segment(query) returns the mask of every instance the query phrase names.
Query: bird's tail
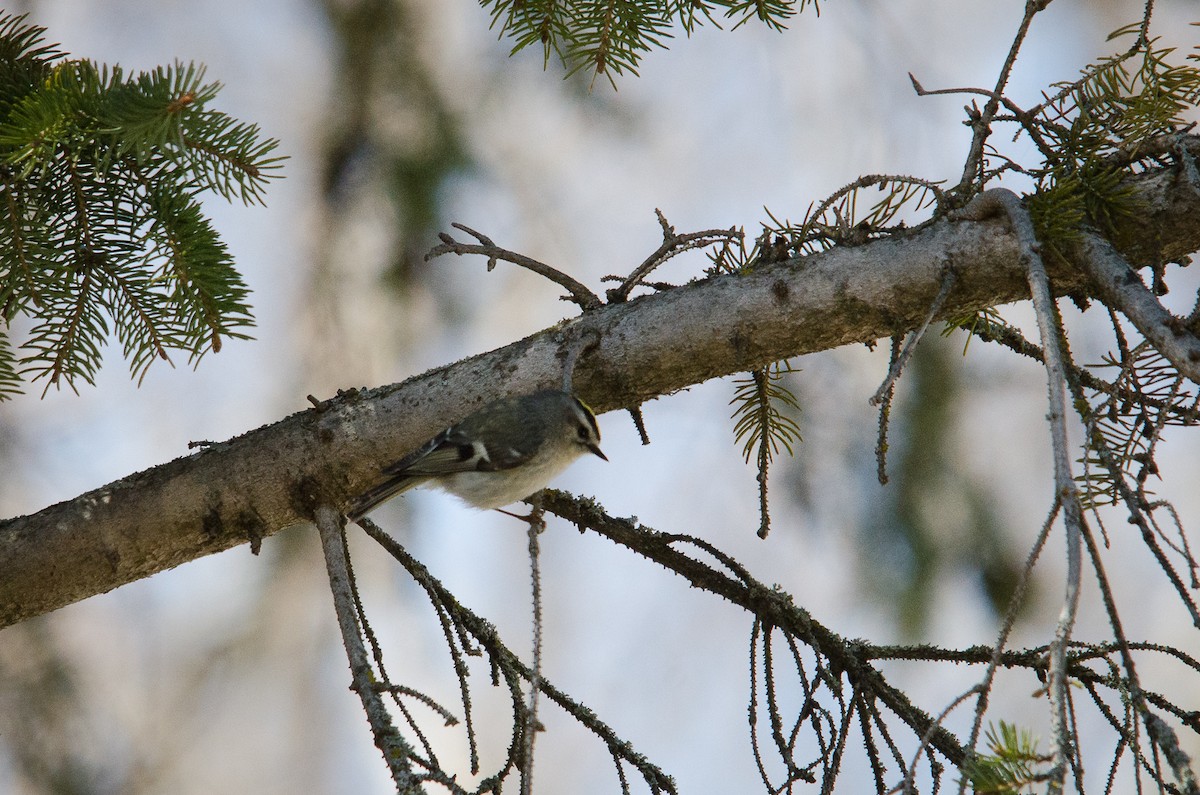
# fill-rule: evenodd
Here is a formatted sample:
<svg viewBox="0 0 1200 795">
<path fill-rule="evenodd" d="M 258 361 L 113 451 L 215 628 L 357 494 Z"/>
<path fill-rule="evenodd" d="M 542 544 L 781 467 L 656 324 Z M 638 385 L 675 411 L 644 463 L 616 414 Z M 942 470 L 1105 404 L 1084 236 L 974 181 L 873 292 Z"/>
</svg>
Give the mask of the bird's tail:
<svg viewBox="0 0 1200 795">
<path fill-rule="evenodd" d="M 350 522 L 356 522 L 366 514 L 388 499 L 411 489 L 420 484 L 421 479 L 412 477 L 408 475 L 395 475 L 352 500 L 346 509 L 345 513 Z"/>
</svg>

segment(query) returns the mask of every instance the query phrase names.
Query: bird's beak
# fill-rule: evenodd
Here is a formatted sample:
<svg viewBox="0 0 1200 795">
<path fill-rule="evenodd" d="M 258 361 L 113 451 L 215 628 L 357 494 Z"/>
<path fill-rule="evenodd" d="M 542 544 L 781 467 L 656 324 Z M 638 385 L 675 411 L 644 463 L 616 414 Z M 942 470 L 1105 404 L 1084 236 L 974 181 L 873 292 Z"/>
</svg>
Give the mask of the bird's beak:
<svg viewBox="0 0 1200 795">
<path fill-rule="evenodd" d="M 588 445 L 587 445 L 589 450 L 594 454 L 604 460 L 608 461 L 607 457 L 601 450 L 598 445 L 593 443 Z"/>
</svg>

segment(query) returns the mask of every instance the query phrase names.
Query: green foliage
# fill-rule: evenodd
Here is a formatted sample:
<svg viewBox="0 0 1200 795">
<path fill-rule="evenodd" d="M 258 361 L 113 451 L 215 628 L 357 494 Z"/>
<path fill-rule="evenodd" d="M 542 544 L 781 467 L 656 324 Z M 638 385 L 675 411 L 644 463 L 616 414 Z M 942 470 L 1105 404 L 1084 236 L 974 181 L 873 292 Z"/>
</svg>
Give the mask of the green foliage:
<svg viewBox="0 0 1200 795">
<path fill-rule="evenodd" d="M 120 67 L 98 66 L 86 60 L 65 60 L 54 48 L 42 45 L 43 28 L 26 24 L 23 17 L 0 15 L 0 320 L 0 399 L 19 391 L 23 378 L 45 379 L 47 387 L 93 380 L 110 336 L 120 344 L 135 377 L 141 378 L 156 357 L 170 361 L 171 351 L 185 351 L 193 363 L 228 338 L 242 338 L 253 324 L 244 284 L 222 242 L 200 210 L 199 195 L 210 190 L 229 200 L 261 203 L 266 181 L 276 175 L 281 158 L 271 156 L 278 142 L 260 137 L 258 128 L 206 108 L 221 86 L 204 82 L 204 68 L 182 64 L 127 76 Z M 19 316 L 28 319 L 28 337 L 14 350 L 11 330 Z"/>
<path fill-rule="evenodd" d="M 732 416 L 735 420 L 735 439 L 743 444 L 743 455 L 748 464 L 752 458 L 757 461 L 760 507 L 760 527 L 757 535 L 765 538 L 769 531 L 770 523 L 767 488 L 769 468 L 776 454 L 783 450 L 792 456 L 794 443 L 802 441 L 799 424 L 786 412 L 799 412 L 800 408 L 797 398 L 783 382 L 784 376 L 797 372 L 786 360 L 751 372 L 748 378 L 735 380 L 736 393 L 730 404 L 737 405 Z"/>
<path fill-rule="evenodd" d="M 1106 154 L 1115 146 L 1125 147 L 1135 156 L 1142 143 L 1157 135 L 1172 132 L 1184 123 L 1183 113 L 1200 102 L 1200 69 L 1191 64 L 1172 64 L 1169 59 L 1175 52 L 1174 48 L 1156 47 L 1157 39 L 1141 40 L 1141 22 L 1116 30 L 1110 37 L 1110 41 L 1132 36 L 1137 39 L 1126 53 L 1106 58 L 1084 70 L 1084 78 L 1077 83 L 1061 86 L 1070 89 L 1063 104 L 1056 102 L 1049 106 L 1065 115 L 1074 115 L 1071 126 L 1075 140 L 1095 142 L 1080 147 L 1082 152 L 1095 148 Z"/>
<path fill-rule="evenodd" d="M 995 330 L 1002 328 L 1010 328 L 999 312 L 995 307 L 986 307 L 972 313 L 947 319 L 940 336 L 947 337 L 953 334 L 956 330 L 961 329 L 967 332 L 962 353 L 966 355 L 971 340 L 978 336 L 990 335 L 995 337 Z"/>
<path fill-rule="evenodd" d="M 671 29 L 677 22 L 688 35 L 701 24 L 709 23 L 720 26 L 715 14 L 735 21 L 734 29 L 754 19 L 775 30 L 782 30 L 789 19 L 809 5 L 810 0 L 571 0 L 481 0 L 481 4 L 492 15 L 492 26 L 513 41 L 512 53 L 537 44 L 542 45 L 544 62 L 547 66 L 552 53 L 556 53 L 567 68 L 568 76 L 585 70 L 595 77 L 603 75 L 615 86 L 615 76 L 628 72 L 635 75 L 642 56 L 652 49 L 665 47 L 664 40 L 672 37 Z M 818 2 L 812 0 L 812 5 L 819 11 Z"/>
<path fill-rule="evenodd" d="M 1037 180 L 1037 190 L 1028 203 L 1041 240 L 1052 254 L 1077 238 L 1084 222 L 1096 227 L 1121 248 L 1123 239 L 1135 235 L 1141 218 L 1127 173 L 1155 153 L 1151 147 L 1157 137 L 1173 133 L 1185 127 L 1184 112 L 1200 103 L 1200 69 L 1193 63 L 1173 64 L 1174 49 L 1156 46 L 1157 39 L 1144 40 L 1138 23 L 1112 33 L 1110 40 L 1136 36 L 1133 45 L 1122 54 L 1109 56 L 1086 68 L 1077 81 L 1056 84 L 1058 91 L 1031 112 L 1023 125 L 1047 159 L 1044 166 L 1031 172 Z"/>
<path fill-rule="evenodd" d="M 1017 727 L 1002 720 L 998 725 L 989 725 L 985 738 L 990 754 L 980 756 L 963 767 L 976 795 L 1019 795 L 1023 793 L 1032 793 L 1034 784 L 1045 779 L 1043 775 L 1038 773 L 1036 766 L 1046 764 L 1050 758 L 1039 752 L 1032 732 Z"/>
<path fill-rule="evenodd" d="M 16 369 L 14 360 L 11 355 L 0 355 L 0 400 L 10 398 L 19 391 L 20 376 Z M 7 333 L 0 328 L 0 352 L 11 351 Z"/>
<path fill-rule="evenodd" d="M 798 412 L 800 408 L 797 398 L 782 381 L 786 375 L 798 372 L 788 361 L 781 361 L 752 372 L 748 378 L 734 380 L 737 392 L 730 405 L 737 404 L 732 416 L 735 420 L 735 439 L 743 445 L 743 455 L 748 464 L 753 458 L 770 462 L 783 449 L 790 455 L 794 452 L 791 445 L 802 440 L 799 425 L 786 412 L 790 410 Z"/>
</svg>

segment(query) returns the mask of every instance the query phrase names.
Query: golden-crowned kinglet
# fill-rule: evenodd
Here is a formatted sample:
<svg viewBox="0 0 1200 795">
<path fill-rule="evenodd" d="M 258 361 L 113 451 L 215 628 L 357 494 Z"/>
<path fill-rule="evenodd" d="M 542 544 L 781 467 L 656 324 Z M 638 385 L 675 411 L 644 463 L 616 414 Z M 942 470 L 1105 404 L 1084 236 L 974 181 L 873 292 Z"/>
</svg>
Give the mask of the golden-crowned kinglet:
<svg viewBox="0 0 1200 795">
<path fill-rule="evenodd" d="M 558 390 L 546 390 L 523 396 L 511 397 L 494 401 L 436 435 L 420 447 L 382 470 L 388 479 L 352 501 L 345 514 L 353 522 L 384 501 L 419 485 L 435 485 L 482 509 L 494 509 L 522 499 L 539 490 L 577 458 L 588 451 L 607 461 L 599 446 L 600 432 L 593 412 L 574 395 Z"/>
</svg>

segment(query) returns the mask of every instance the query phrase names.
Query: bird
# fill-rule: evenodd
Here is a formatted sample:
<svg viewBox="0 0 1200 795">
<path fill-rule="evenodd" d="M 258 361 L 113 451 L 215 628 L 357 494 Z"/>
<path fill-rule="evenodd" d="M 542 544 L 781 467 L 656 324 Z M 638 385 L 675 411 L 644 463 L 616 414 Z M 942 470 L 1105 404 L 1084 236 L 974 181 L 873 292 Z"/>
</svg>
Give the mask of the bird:
<svg viewBox="0 0 1200 795">
<path fill-rule="evenodd" d="M 419 486 L 439 487 L 479 509 L 497 509 L 525 498 L 538 491 L 582 455 L 590 452 L 605 461 L 609 460 L 600 447 L 600 430 L 593 411 L 573 393 L 552 389 L 495 400 L 448 427 L 417 448 L 381 470 L 387 479 L 349 502 L 345 514 L 354 523 L 387 499 Z"/>
</svg>

